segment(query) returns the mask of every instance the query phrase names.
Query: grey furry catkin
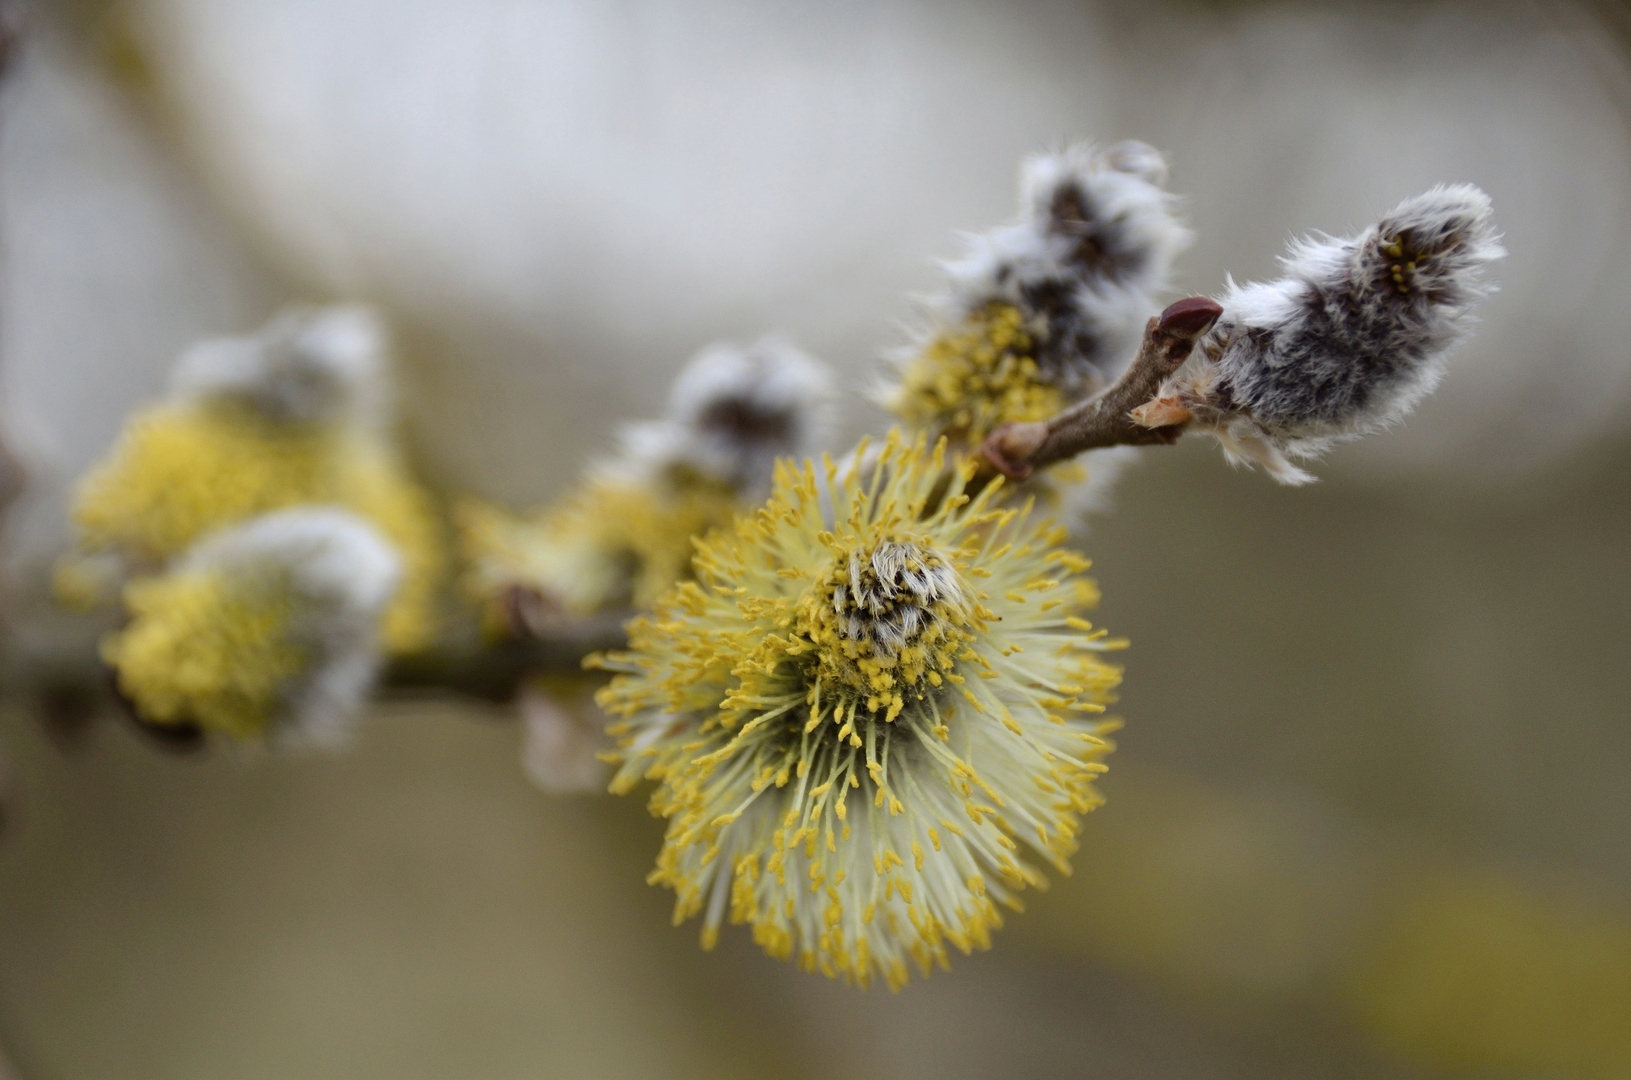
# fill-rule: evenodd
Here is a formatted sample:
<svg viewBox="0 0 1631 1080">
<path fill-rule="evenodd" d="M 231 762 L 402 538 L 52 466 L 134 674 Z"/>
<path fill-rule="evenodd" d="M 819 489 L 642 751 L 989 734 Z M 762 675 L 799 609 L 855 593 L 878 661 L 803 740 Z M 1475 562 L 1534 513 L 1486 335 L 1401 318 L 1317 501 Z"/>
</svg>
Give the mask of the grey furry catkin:
<svg viewBox="0 0 1631 1080">
<path fill-rule="evenodd" d="M 805 456 L 819 450 L 834 426 L 835 388 L 831 369 L 781 335 L 770 334 L 749 345 L 717 341 L 694 356 L 676 378 L 663 419 L 626 424 L 621 431 L 621 456 L 602 465 L 602 470 L 647 481 L 674 482 L 674 473 L 694 473 L 754 501 L 767 497 L 776 458 Z"/>
<path fill-rule="evenodd" d="M 1145 319 L 1156 311 L 1174 259 L 1192 240 L 1178 216 L 1177 198 L 1163 188 L 1168 169 L 1159 151 L 1143 143 L 1128 141 L 1101 148 L 1086 144 L 1027 158 L 1021 169 L 1021 215 L 1018 221 L 971 238 L 966 256 L 946 266 L 951 285 L 941 313 L 949 322 L 958 320 L 994 302 L 1011 304 L 1025 314 L 1037 339 L 1037 363 L 1043 375 L 1072 397 L 1110 384 L 1130 359 Z"/>
<path fill-rule="evenodd" d="M 1225 312 L 1192 359 L 1135 417 L 1153 427 L 1186 420 L 1218 437 L 1231 462 L 1261 464 L 1280 482 L 1298 484 L 1314 479 L 1288 459 L 1315 457 L 1332 446 L 1386 428 L 1403 418 L 1443 375 L 1443 358 L 1468 332 L 1475 303 L 1494 289 L 1484 278 L 1485 267 L 1505 254 L 1495 230 L 1489 197 L 1472 184 L 1440 186 L 1409 199 L 1354 238 L 1300 239 L 1282 260 L 1285 276 L 1272 282 L 1230 286 L 1220 299 Z"/>
</svg>

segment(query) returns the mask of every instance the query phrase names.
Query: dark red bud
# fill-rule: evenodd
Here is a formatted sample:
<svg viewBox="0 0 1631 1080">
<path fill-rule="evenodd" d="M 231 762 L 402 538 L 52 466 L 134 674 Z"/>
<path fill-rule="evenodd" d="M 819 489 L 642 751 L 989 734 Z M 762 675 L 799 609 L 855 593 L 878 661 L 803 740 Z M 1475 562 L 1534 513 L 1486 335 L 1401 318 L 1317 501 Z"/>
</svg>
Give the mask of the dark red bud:
<svg viewBox="0 0 1631 1080">
<path fill-rule="evenodd" d="M 1160 315 L 1157 329 L 1164 334 L 1191 340 L 1205 334 L 1223 313 L 1222 307 L 1214 300 L 1204 297 L 1190 297 L 1175 302 L 1167 307 Z"/>
</svg>

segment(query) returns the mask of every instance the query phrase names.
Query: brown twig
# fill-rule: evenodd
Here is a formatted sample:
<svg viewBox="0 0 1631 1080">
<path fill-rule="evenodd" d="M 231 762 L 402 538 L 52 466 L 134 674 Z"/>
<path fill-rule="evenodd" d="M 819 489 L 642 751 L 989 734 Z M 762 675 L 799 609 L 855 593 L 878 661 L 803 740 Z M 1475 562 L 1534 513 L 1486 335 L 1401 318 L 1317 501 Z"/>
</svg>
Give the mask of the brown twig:
<svg viewBox="0 0 1631 1080">
<path fill-rule="evenodd" d="M 1011 479 L 1024 479 L 1037 469 L 1091 449 L 1123 445 L 1170 445 L 1182 434 L 1184 419 L 1154 427 L 1133 421 L 1131 411 L 1155 397 L 1161 384 L 1188 358 L 1197 340 L 1208 331 L 1222 313 L 1221 305 L 1205 297 L 1193 297 L 1175 302 L 1147 323 L 1139 352 L 1120 379 L 1105 392 L 1043 421 L 1005 424 L 993 431 L 980 450 L 994 469 Z"/>
<path fill-rule="evenodd" d="M 582 672 L 585 656 L 627 647 L 626 625 L 630 612 L 612 612 L 554 622 L 529 636 L 512 638 L 489 646 L 447 646 L 391 660 L 381 676 L 377 690 L 383 694 L 449 693 L 490 703 L 512 702 L 529 675 Z M 91 647 L 45 656 L 0 658 L 0 696 L 12 694 L 32 707 L 65 751 L 82 743 L 86 730 L 98 715 L 123 715 L 162 750 L 187 754 L 207 747 L 206 732 L 191 723 L 154 723 L 143 719 L 119 688 L 113 673 Z"/>
<path fill-rule="evenodd" d="M 624 625 L 632 615 L 628 612 L 611 612 L 558 622 L 547 628 L 538 628 L 532 636 L 517 637 L 486 647 L 461 650 L 440 650 L 398 658 L 390 663 L 381 682 L 385 691 L 449 691 L 485 701 L 504 702 L 512 700 L 523 679 L 533 674 L 581 672 L 584 658 L 593 653 L 627 647 Z"/>
</svg>

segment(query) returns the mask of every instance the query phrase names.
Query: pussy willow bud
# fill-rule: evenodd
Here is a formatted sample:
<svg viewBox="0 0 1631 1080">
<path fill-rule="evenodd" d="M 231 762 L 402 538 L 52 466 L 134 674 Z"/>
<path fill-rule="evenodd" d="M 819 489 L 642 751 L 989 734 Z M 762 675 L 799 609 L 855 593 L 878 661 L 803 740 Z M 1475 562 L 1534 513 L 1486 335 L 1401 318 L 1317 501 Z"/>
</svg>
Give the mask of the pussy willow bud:
<svg viewBox="0 0 1631 1080">
<path fill-rule="evenodd" d="M 1080 144 L 1061 153 L 1032 155 L 1021 167 L 1021 221 L 974 238 L 966 257 L 948 266 L 953 306 L 964 318 L 999 302 L 1019 309 L 1035 339 L 1035 356 L 1041 376 L 1070 397 L 1109 384 L 1132 356 L 1145 319 L 1157 310 L 1173 261 L 1192 239 L 1177 217 L 1177 199 L 1163 188 L 1168 169 L 1159 151 L 1140 142 L 1124 142 L 1102 149 Z"/>
<path fill-rule="evenodd" d="M 948 287 L 931 306 L 926 334 L 900 356 L 898 381 L 881 392 L 882 403 L 912 429 L 975 446 L 1001 423 L 1039 421 L 1114 380 L 1133 355 L 1145 320 L 1156 311 L 1173 258 L 1190 240 L 1178 219 L 1175 198 L 1164 190 L 1165 164 L 1154 148 L 1131 142 L 1100 149 L 1085 145 L 1028 159 L 1022 167 L 1020 220 L 971 238 L 965 257 L 947 265 Z"/>
<path fill-rule="evenodd" d="M 285 308 L 258 332 L 197 342 L 183 353 L 171 375 L 171 388 L 178 396 L 240 402 L 275 422 L 313 423 L 346 416 L 370 422 L 380 419 L 387 364 L 387 334 L 378 314 L 364 305 L 294 306 Z"/>
<path fill-rule="evenodd" d="M 1440 186 L 1404 202 L 1362 233 L 1347 239 L 1304 239 L 1295 243 L 1282 261 L 1286 276 L 1271 282 L 1231 286 L 1220 299 L 1224 313 L 1188 365 L 1133 416 L 1150 427 L 1185 422 L 1218 436 L 1231 462 L 1262 464 L 1280 482 L 1298 484 L 1314 479 L 1287 458 L 1316 456 L 1332 446 L 1386 428 L 1402 419 L 1442 376 L 1444 356 L 1469 332 L 1474 304 L 1493 289 L 1484 279 L 1485 267 L 1505 254 L 1495 230 L 1489 198 L 1473 185 Z"/>
<path fill-rule="evenodd" d="M 622 454 L 606 466 L 612 471 L 651 480 L 665 473 L 690 474 L 727 487 L 753 502 L 768 494 L 775 459 L 815 452 L 832 427 L 833 383 L 828 368 L 780 335 L 769 335 L 747 346 L 726 342 L 712 344 L 696 355 L 676 378 L 663 419 L 629 424 L 622 430 Z"/>
<path fill-rule="evenodd" d="M 382 536 L 361 517 L 331 507 L 297 507 L 265 515 L 204 538 L 165 574 L 132 582 L 124 592 L 131 621 L 104 644 L 104 657 L 116 672 L 119 688 L 144 723 L 189 726 L 236 739 L 271 738 L 279 742 L 332 745 L 344 740 L 372 685 L 379 665 L 378 626 L 401 577 L 401 560 Z"/>
</svg>

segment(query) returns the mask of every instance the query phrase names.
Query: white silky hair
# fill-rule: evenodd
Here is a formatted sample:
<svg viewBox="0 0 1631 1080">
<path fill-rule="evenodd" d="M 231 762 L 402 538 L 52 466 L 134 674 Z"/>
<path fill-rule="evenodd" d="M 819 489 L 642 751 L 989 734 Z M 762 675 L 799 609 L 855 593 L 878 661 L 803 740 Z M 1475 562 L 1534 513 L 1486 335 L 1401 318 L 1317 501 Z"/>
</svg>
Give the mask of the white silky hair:
<svg viewBox="0 0 1631 1080">
<path fill-rule="evenodd" d="M 1128 141 L 1101 148 L 1089 143 L 1026 158 L 1021 167 L 1019 220 L 968 238 L 964 256 L 945 265 L 949 292 L 937 303 L 941 319 L 959 320 L 993 302 L 1009 303 L 1025 313 L 1040 333 L 1039 368 L 1071 395 L 1111 383 L 1132 359 L 1145 320 L 1157 311 L 1175 259 L 1193 240 L 1179 213 L 1179 199 L 1163 188 L 1168 170 L 1160 152 L 1146 144 Z"/>
<path fill-rule="evenodd" d="M 380 664 L 378 629 L 380 618 L 395 593 L 402 572 L 400 556 L 372 525 L 349 511 L 327 506 L 298 506 L 266 514 L 209 535 L 188 551 L 178 566 L 182 570 L 222 572 L 231 585 L 248 590 L 286 590 L 293 607 L 288 633 L 291 641 L 306 650 L 310 663 L 280 689 L 281 706 L 270 735 L 278 745 L 331 748 L 345 743 L 374 684 Z"/>
<path fill-rule="evenodd" d="M 277 422 L 309 423 L 348 418 L 373 426 L 384 411 L 388 337 L 383 321 L 373 308 L 355 303 L 326 306 L 292 305 L 279 312 L 263 328 L 250 334 L 209 339 L 194 344 L 181 355 L 169 379 L 172 392 L 184 398 L 230 400 L 246 404 Z"/>
<path fill-rule="evenodd" d="M 1286 276 L 1267 283 L 1229 284 L 1220 300 L 1224 313 L 1185 368 L 1161 391 L 1193 411 L 1197 427 L 1217 436 L 1232 463 L 1262 465 L 1282 483 L 1302 484 L 1314 478 L 1289 460 L 1316 457 L 1332 447 L 1398 424 L 1442 379 L 1445 357 L 1472 329 L 1475 304 L 1495 289 L 1484 276 L 1488 265 L 1504 256 L 1488 196 L 1472 184 L 1441 185 L 1409 199 L 1355 237 L 1295 240 L 1281 263 Z"/>
<path fill-rule="evenodd" d="M 1136 260 L 1121 268 L 1121 281 L 1127 288 L 1153 294 L 1166 290 L 1174 259 L 1193 243 L 1193 235 L 1181 220 L 1179 198 L 1165 189 L 1169 169 L 1159 149 L 1131 139 L 1101 149 L 1090 143 L 1076 144 L 1060 152 L 1033 154 L 1021 163 L 1021 204 L 1033 227 L 1038 223 L 1046 225 L 1060 193 L 1077 185 L 1091 204 L 1088 225 L 1115 230 L 1120 257 L 1136 256 Z"/>
<path fill-rule="evenodd" d="M 834 426 L 835 384 L 828 366 L 796 347 L 788 338 L 773 333 L 747 346 L 721 341 L 703 349 L 687 363 L 674 382 L 663 419 L 624 425 L 618 459 L 605 465 L 609 470 L 651 479 L 676 469 L 688 469 L 755 499 L 767 494 L 776 458 L 801 457 L 816 452 L 830 436 Z"/>
<path fill-rule="evenodd" d="M 832 602 L 845 637 L 852 641 L 870 641 L 879 655 L 892 657 L 914 642 L 929 625 L 939 618 L 931 606 L 944 599 L 959 606 L 963 603 L 963 591 L 956 571 L 945 559 L 933 558 L 915 544 L 890 541 L 881 544 L 864 558 L 860 552 L 851 553 L 848 568 L 848 583 L 835 586 Z M 864 571 L 871 570 L 871 581 Z"/>
</svg>

